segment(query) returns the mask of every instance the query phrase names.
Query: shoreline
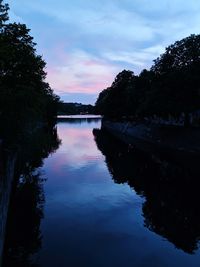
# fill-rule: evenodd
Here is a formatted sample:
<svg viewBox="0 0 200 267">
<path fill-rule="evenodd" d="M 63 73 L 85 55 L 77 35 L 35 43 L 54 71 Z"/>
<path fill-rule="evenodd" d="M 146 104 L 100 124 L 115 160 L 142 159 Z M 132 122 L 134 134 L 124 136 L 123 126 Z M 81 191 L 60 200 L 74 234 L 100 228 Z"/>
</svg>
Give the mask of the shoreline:
<svg viewBox="0 0 200 267">
<path fill-rule="evenodd" d="M 14 178 L 15 169 L 17 157 L 17 153 L 11 154 L 9 152 L 5 160 L 4 166 L 1 166 L 0 191 L 0 267 L 2 266 L 2 261 L 5 237 L 7 220 L 9 207 Z"/>
<path fill-rule="evenodd" d="M 178 164 L 185 164 L 191 168 L 198 168 L 200 157 L 200 128 L 180 128 L 172 127 L 172 128 L 164 126 L 152 124 L 139 123 L 129 122 L 115 122 L 102 120 L 102 128 L 118 139 L 127 144 L 134 149 L 134 147 L 152 155 L 156 155 L 156 158 L 163 158 L 168 161 L 172 161 Z"/>
</svg>

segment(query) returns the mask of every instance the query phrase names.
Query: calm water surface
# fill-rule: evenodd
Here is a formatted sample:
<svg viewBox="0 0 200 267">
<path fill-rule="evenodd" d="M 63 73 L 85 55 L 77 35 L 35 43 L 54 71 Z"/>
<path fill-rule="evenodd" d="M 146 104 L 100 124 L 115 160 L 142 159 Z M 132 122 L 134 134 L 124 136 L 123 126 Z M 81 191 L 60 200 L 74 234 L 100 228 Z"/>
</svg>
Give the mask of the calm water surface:
<svg viewBox="0 0 200 267">
<path fill-rule="evenodd" d="M 108 267 L 112 266 L 119 267 L 146 266 L 151 267 L 200 266 L 200 253 L 198 247 L 200 233 L 199 224 L 199 211 L 198 204 L 194 212 L 190 208 L 193 204 L 188 200 L 188 207 L 182 213 L 181 206 L 182 200 L 180 194 L 176 197 L 176 191 L 172 199 L 173 191 L 162 191 L 162 187 L 152 189 L 152 184 L 157 182 L 149 174 L 161 175 L 150 163 L 139 154 L 137 156 L 124 154 L 127 149 L 117 144 L 111 144 L 111 140 L 102 132 L 97 130 L 101 125 L 101 120 L 90 120 L 73 119 L 59 122 L 57 127 L 58 135 L 62 142 L 57 151 L 44 160 L 43 166 L 39 168 L 39 173 L 43 179 L 40 183 L 40 197 L 43 196 L 43 204 L 38 207 L 43 214 L 36 220 L 37 238 L 33 238 L 34 233 L 28 237 L 28 230 L 25 237 L 30 241 L 18 241 L 19 237 L 13 240 L 7 241 L 7 249 L 4 266 L 18 266 L 20 254 L 17 242 L 21 242 L 20 247 L 24 245 L 23 253 L 29 260 L 20 266 L 56 267 Z M 10 258 L 9 250 L 14 250 L 10 264 Z M 22 215 L 23 219 L 26 222 L 26 215 Z M 188 198 L 183 191 L 184 199 Z M 186 225 L 184 220 L 190 220 Z M 139 157 L 140 163 L 136 163 Z M 192 213 L 196 214 L 194 219 Z"/>
</svg>

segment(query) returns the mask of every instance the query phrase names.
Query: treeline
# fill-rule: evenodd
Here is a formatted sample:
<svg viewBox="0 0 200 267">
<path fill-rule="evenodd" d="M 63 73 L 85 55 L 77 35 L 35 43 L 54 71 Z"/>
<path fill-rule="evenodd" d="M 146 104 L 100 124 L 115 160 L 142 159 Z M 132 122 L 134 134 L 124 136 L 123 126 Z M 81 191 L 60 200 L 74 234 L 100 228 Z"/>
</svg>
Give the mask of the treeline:
<svg viewBox="0 0 200 267">
<path fill-rule="evenodd" d="M 125 70 L 118 74 L 111 86 L 100 93 L 95 106 L 98 113 L 110 118 L 120 118 L 124 117 L 128 118 L 139 119 L 146 117 L 150 118 L 156 115 L 162 118 L 172 117 L 177 119 L 183 117 L 185 125 L 189 125 L 191 112 L 192 113 L 200 110 L 200 35 L 190 35 L 190 36 L 179 41 L 178 41 L 166 48 L 165 53 L 156 59 L 150 70 L 143 70 L 139 75 L 135 75 L 132 71 Z"/>
<path fill-rule="evenodd" d="M 60 102 L 58 108 L 58 114 L 61 115 L 71 115 L 88 114 L 94 114 L 94 106 L 90 105 L 86 105 L 79 103 L 68 103 Z"/>
<path fill-rule="evenodd" d="M 40 55 L 37 55 L 34 41 L 32 36 L 30 35 L 30 31 L 25 24 L 17 23 L 10 23 L 8 13 L 10 7 L 1 0 L 0 1 L 0 139 L 6 140 L 16 138 L 23 139 L 23 133 L 25 130 L 30 131 L 38 125 L 38 123 L 47 124 L 51 123 L 57 111 L 58 96 L 54 94 L 48 83 L 45 82 L 46 75 L 45 68 L 46 64 Z"/>
</svg>

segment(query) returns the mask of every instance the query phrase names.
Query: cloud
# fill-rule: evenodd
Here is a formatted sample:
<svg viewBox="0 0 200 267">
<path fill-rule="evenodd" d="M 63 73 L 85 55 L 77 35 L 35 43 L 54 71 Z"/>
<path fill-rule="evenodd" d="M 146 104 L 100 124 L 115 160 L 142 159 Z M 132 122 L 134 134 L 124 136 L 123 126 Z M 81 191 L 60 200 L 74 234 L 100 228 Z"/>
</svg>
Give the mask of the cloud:
<svg viewBox="0 0 200 267">
<path fill-rule="evenodd" d="M 128 52 L 124 51 L 118 53 L 110 52 L 105 53 L 104 56 L 107 59 L 111 61 L 122 62 L 125 64 L 130 64 L 136 72 L 140 72 L 142 70 L 141 69 L 149 67 L 152 65 L 152 60 L 153 60 L 159 55 L 164 52 L 165 47 L 158 45 L 155 46 L 136 50 L 132 52 Z"/>
<path fill-rule="evenodd" d="M 112 65 L 90 54 L 80 50 L 77 50 L 68 55 L 67 56 L 63 50 L 63 57 L 64 61 L 57 66 L 49 65 L 47 69 L 48 74 L 47 79 L 51 86 L 57 90 L 60 94 L 65 93 L 76 93 L 95 94 L 105 88 L 109 86 L 112 82 L 115 76 L 120 70 L 119 68 Z M 61 51 L 58 52 L 61 53 Z"/>
<path fill-rule="evenodd" d="M 193 33 L 199 33 L 200 18 L 199 14 L 200 10 L 200 2 L 195 0 L 186 1 L 180 0 L 156 0 L 152 1 L 146 0 L 77 0 L 72 1 L 60 0 L 59 3 L 55 0 L 48 0 L 44 1 L 34 0 L 9 0 L 12 12 L 12 18 L 17 20 L 22 19 L 28 24 L 38 44 L 38 51 L 43 54 L 46 61 L 47 59 L 48 80 L 53 88 L 61 95 L 68 93 L 76 95 L 90 94 L 94 95 L 111 84 L 116 74 L 123 69 L 131 69 L 137 74 L 144 68 L 149 68 L 152 64 L 152 60 L 156 58 L 164 52 L 164 48 L 177 40 L 179 40 Z"/>
<path fill-rule="evenodd" d="M 39 1 L 34 1 L 25 2 L 23 8 L 27 7 L 25 12 L 28 12 L 28 10 L 32 10 L 35 12 L 42 13 L 47 16 L 51 17 L 62 23 L 62 24 L 79 30 L 75 34 L 82 36 L 82 34 L 87 35 L 103 36 L 109 39 L 113 39 L 119 38 L 124 41 L 142 41 L 153 38 L 154 34 L 153 30 L 144 19 L 140 15 L 133 11 L 122 9 L 116 5 L 111 1 L 104 1 L 105 4 L 99 3 L 99 1 L 94 1 L 95 4 L 91 5 L 89 1 L 79 1 L 74 1 L 73 4 L 67 3 L 62 1 L 55 7 L 55 1 L 48 0 L 48 5 L 37 2 Z"/>
</svg>

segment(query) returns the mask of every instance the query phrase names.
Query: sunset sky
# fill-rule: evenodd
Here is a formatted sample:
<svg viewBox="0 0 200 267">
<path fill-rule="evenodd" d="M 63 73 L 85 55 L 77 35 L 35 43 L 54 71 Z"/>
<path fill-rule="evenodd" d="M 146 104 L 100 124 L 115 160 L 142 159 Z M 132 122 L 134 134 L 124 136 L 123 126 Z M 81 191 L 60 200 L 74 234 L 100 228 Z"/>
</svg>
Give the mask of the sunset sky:
<svg viewBox="0 0 200 267">
<path fill-rule="evenodd" d="M 47 80 L 56 93 L 60 95 L 62 100 L 70 102 L 94 103 L 99 92 L 110 85 L 117 74 L 124 69 L 129 69 L 133 71 L 137 74 L 144 68 L 149 68 L 152 64 L 152 60 L 159 56 L 163 52 L 165 47 L 176 41 L 193 33 L 197 34 L 200 33 L 200 1 L 194 0 L 187 1 L 181 0 L 79 0 L 8 0 L 10 7 L 10 17 L 12 21 L 23 22 L 31 29 L 31 33 L 37 44 L 37 52 L 42 55 L 47 64 Z"/>
</svg>

